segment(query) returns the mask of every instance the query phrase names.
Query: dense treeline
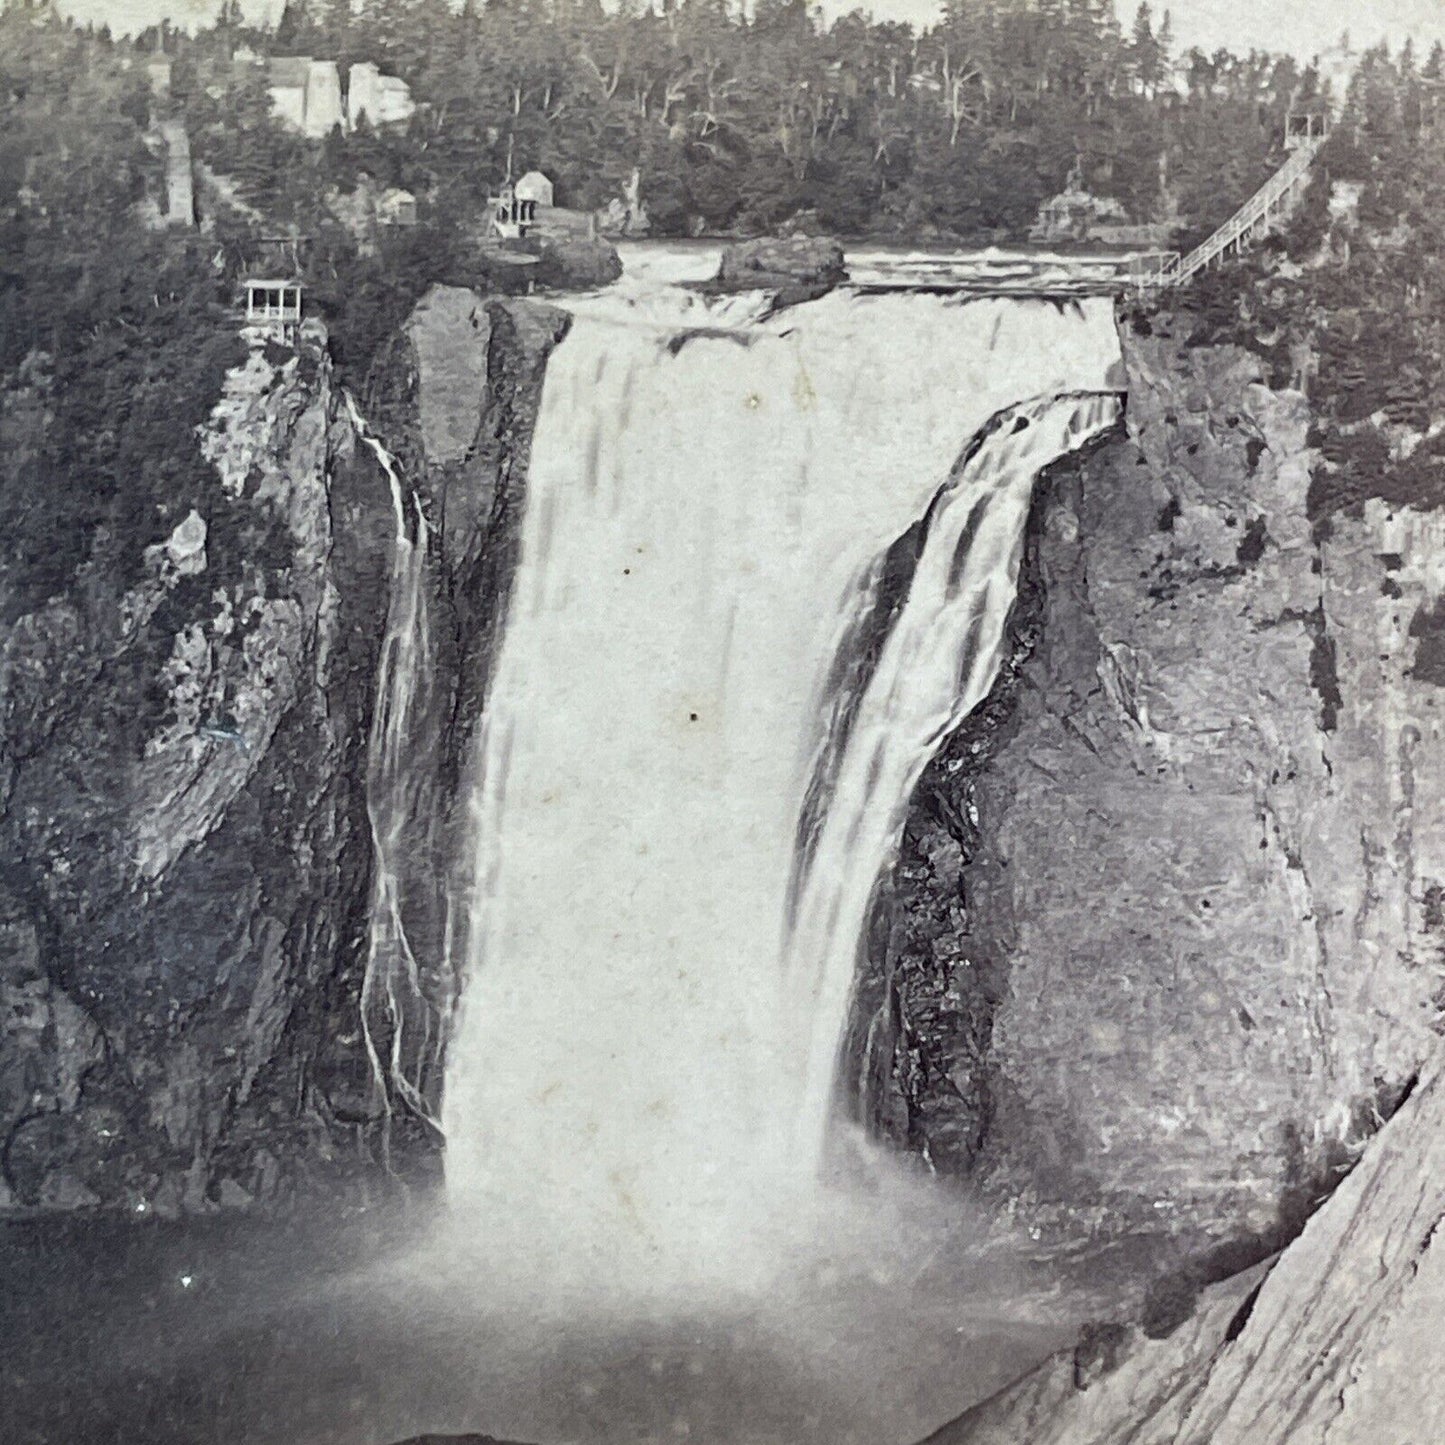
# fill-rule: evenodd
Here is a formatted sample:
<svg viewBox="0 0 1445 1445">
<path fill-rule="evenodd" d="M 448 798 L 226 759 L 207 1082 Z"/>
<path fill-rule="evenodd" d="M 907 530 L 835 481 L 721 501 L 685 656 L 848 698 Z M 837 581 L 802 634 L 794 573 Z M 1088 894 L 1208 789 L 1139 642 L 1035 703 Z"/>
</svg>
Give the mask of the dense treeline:
<svg viewBox="0 0 1445 1445">
<path fill-rule="evenodd" d="M 444 0 L 293 0 L 274 34 L 244 27 L 234 9 L 194 36 L 160 29 L 125 41 L 73 25 L 38 0 L 15 0 L 0 12 L 0 387 L 7 395 L 0 553 L 24 596 L 68 575 L 99 539 L 129 558 L 208 485 L 192 439 L 237 351 L 232 305 L 237 275 L 266 256 L 259 237 L 296 230 L 309 237 L 304 265 L 313 306 L 327 316 L 337 360 L 355 375 L 428 283 L 476 278 L 479 205 L 510 169 L 546 169 L 562 203 L 590 210 L 619 195 L 635 171 L 656 233 L 809 228 L 908 239 L 1017 237 L 1070 178 L 1137 221 L 1175 222 L 1184 242 L 1216 225 L 1276 162 L 1289 106 L 1315 103 L 1317 80 L 1287 58 L 1172 53 L 1167 18 L 1142 6 L 1125 33 L 1107 0 L 954 0 L 941 24 L 924 31 L 849 15 L 822 29 L 797 0 L 760 0 L 748 18 L 721 0 L 603 11 L 593 0 L 494 0 L 453 11 Z M 1361 234 L 1331 268 L 1308 269 L 1297 283 L 1316 317 L 1320 389 L 1353 456 L 1373 444 L 1350 416 L 1382 406 L 1395 418 L 1438 416 L 1440 285 L 1430 262 L 1445 209 L 1431 106 L 1441 62 L 1373 53 L 1362 68 L 1322 174 L 1361 179 Z M 411 84 L 419 111 L 406 127 L 307 140 L 276 122 L 258 68 L 233 62 L 238 48 L 376 63 Z M 200 176 L 203 230 L 175 232 L 157 224 L 165 158 L 151 126 L 163 111 L 184 118 Z M 418 195 L 422 225 L 364 241 L 334 210 L 364 175 Z M 1217 317 L 1277 304 L 1279 337 L 1297 337 L 1301 323 L 1280 287 L 1213 305 Z M 1319 189 L 1294 244 L 1322 243 L 1326 190 Z M 162 49 L 173 62 L 169 95 L 152 94 L 144 62 Z"/>
<path fill-rule="evenodd" d="M 468 0 L 459 10 L 440 0 L 291 0 L 273 34 L 247 29 L 233 9 L 197 36 L 157 30 L 137 38 L 139 49 L 164 49 L 176 59 L 175 93 L 249 198 L 273 210 L 305 206 L 312 147 L 259 126 L 267 101 L 259 77 L 233 74 L 228 57 L 242 43 L 265 53 L 374 61 L 408 81 L 422 107 L 406 135 L 336 137 L 325 164 L 341 178 L 363 165 L 456 211 L 481 201 L 507 172 L 539 167 L 556 179 L 561 203 L 590 210 L 617 196 L 636 171 L 655 234 L 771 230 L 796 217 L 817 229 L 848 235 L 1018 237 L 1071 177 L 1137 222 L 1178 220 L 1187 229 L 1212 225 L 1221 204 L 1265 172 L 1292 99 L 1311 94 L 1316 82 L 1293 61 L 1260 54 L 1173 55 L 1169 19 L 1142 4 L 1125 32 L 1110 0 L 951 0 L 940 24 L 925 30 L 851 14 L 821 28 L 802 0 L 759 0 L 748 16 L 728 0 L 665 0 L 658 10 L 627 3 L 610 14 L 595 0 Z"/>
<path fill-rule="evenodd" d="M 178 238 L 144 225 L 140 214 L 159 187 L 163 159 L 146 140 L 149 102 L 143 73 L 125 68 L 120 54 L 53 18 L 14 8 L 0 15 L 0 552 L 5 563 L 0 612 L 10 615 L 63 588 L 87 555 L 104 571 L 121 558 L 132 568 L 164 516 L 203 494 L 209 483 L 191 428 L 204 420 L 225 368 L 244 355 L 213 266 L 210 245 L 194 234 Z M 156 499 L 150 507 L 135 506 L 142 491 Z"/>
<path fill-rule="evenodd" d="M 1176 203 L 1187 222 L 1208 222 L 1219 198 L 1259 172 L 1278 141 L 1289 99 L 1312 85 L 1291 60 L 1191 53 L 1174 69 L 1168 20 L 1141 4 L 1129 34 L 1119 27 L 1112 0 L 952 0 L 941 23 L 927 31 L 852 14 L 820 29 L 801 0 L 758 0 L 749 18 L 725 0 L 693 0 L 607 14 L 595 0 L 495 0 L 455 12 L 442 0 L 369 0 L 356 11 L 333 0 L 292 0 L 272 44 L 322 55 L 374 57 L 410 82 L 426 109 L 415 130 L 440 188 L 474 194 L 513 166 L 539 166 L 557 179 L 563 202 L 590 209 L 617 195 L 635 167 L 653 224 L 661 232 L 771 229 L 800 213 L 824 231 L 1001 238 L 1020 234 L 1072 175 L 1140 221 L 1167 219 Z"/>
</svg>

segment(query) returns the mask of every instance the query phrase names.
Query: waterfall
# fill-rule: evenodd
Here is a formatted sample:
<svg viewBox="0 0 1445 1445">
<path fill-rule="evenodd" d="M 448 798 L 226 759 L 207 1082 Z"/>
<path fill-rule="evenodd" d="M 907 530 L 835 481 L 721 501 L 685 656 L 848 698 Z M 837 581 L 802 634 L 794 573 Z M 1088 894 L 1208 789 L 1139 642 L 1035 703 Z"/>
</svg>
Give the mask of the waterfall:
<svg viewBox="0 0 1445 1445">
<path fill-rule="evenodd" d="M 433 1119 L 427 1095 L 428 1074 L 439 1058 L 441 1039 L 436 1007 L 427 997 L 415 948 L 409 935 L 404 908 L 403 860 L 418 836 L 418 821 L 425 807 L 424 774 L 414 758 L 415 735 L 434 680 L 434 662 L 425 584 L 429 529 L 418 495 L 406 488 L 395 459 L 368 430 L 351 394 L 342 394 L 356 434 L 372 452 L 389 482 L 395 525 L 385 627 L 379 658 L 366 770 L 366 803 L 372 841 L 372 880 L 366 962 L 360 1000 L 362 1031 L 375 1085 L 388 1114 L 393 1094 L 422 1118 Z"/>
<path fill-rule="evenodd" d="M 1118 345 L 1108 300 L 1066 304 L 837 294 L 763 320 L 755 297 L 712 306 L 681 291 L 614 291 L 573 302 L 574 324 L 549 361 L 531 455 L 518 570 L 483 722 L 468 803 L 476 866 L 462 1003 L 449 1047 L 443 1111 L 453 1212 L 532 1277 L 607 1283 L 734 1277 L 812 1206 L 837 1044 L 844 1028 L 869 894 L 896 846 L 910 789 L 940 740 L 987 692 L 998 667 L 1034 480 L 1040 469 L 1112 423 Z M 916 574 L 862 690 L 841 712 L 833 692 L 846 642 L 872 603 L 882 555 L 923 519 Z M 824 773 L 828 782 L 800 860 L 800 820 Z"/>
<path fill-rule="evenodd" d="M 992 420 L 960 472 L 940 491 L 927 516 L 923 545 L 906 599 L 885 640 L 872 675 L 852 705 L 817 828 L 798 863 L 800 881 L 784 959 L 811 1021 L 800 1122 L 801 1138 L 816 1154 L 825 1135 L 841 1033 L 849 1004 L 872 889 L 900 844 L 909 799 L 926 764 L 946 737 L 986 698 L 998 674 L 1005 646 L 1007 618 L 1016 595 L 1024 535 L 1036 478 L 1043 467 L 1109 429 L 1119 417 L 1116 397 L 1094 393 L 1054 397 L 1008 409 Z"/>
</svg>

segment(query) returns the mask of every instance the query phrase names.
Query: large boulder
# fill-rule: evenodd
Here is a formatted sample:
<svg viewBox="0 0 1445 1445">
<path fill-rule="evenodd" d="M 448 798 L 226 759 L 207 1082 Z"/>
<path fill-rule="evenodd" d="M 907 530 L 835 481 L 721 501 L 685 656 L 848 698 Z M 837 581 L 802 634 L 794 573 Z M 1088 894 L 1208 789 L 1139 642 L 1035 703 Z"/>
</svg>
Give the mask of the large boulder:
<svg viewBox="0 0 1445 1445">
<path fill-rule="evenodd" d="M 623 267 L 616 248 L 601 238 L 575 237 L 546 237 L 541 241 L 535 275 L 536 284 L 551 289 L 589 289 L 610 284 L 621 276 Z"/>
<path fill-rule="evenodd" d="M 847 278 L 843 249 L 835 240 L 801 237 L 766 238 L 735 244 L 724 249 L 714 289 L 721 291 L 776 290 L 784 303 L 816 299 Z"/>
</svg>

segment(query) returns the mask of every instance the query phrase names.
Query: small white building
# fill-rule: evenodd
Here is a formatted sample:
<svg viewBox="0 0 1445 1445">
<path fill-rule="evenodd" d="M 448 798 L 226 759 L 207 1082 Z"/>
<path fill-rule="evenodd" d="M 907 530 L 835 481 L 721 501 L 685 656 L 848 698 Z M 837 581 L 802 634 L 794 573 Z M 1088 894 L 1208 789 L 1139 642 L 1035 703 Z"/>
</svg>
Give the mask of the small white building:
<svg viewBox="0 0 1445 1445">
<path fill-rule="evenodd" d="M 323 138 L 344 121 L 339 70 L 335 62 L 314 60 L 309 57 L 274 57 L 267 65 L 267 84 L 274 113 L 282 122 L 312 138 Z"/>
<path fill-rule="evenodd" d="M 522 176 L 515 184 L 513 189 L 518 202 L 530 203 L 533 212 L 540 208 L 551 208 L 555 205 L 553 182 L 541 172 L 533 170 Z"/>
<path fill-rule="evenodd" d="M 519 198 L 515 184 L 507 183 L 501 189 L 499 194 L 489 198 L 490 234 L 501 239 L 524 239 L 535 225 L 536 202 Z"/>
<path fill-rule="evenodd" d="M 274 279 L 253 278 L 245 281 L 247 326 L 266 329 L 283 336 L 299 328 L 302 318 L 302 288 L 300 282 Z"/>
<path fill-rule="evenodd" d="M 415 226 L 418 220 L 416 196 L 409 191 L 399 188 L 391 188 L 382 193 L 376 205 L 376 217 L 379 224 L 391 226 Z"/>
<path fill-rule="evenodd" d="M 191 154 L 187 130 L 179 119 L 167 119 L 159 122 L 156 128 L 166 147 L 166 223 L 171 226 L 194 227 L 196 216 Z"/>
<path fill-rule="evenodd" d="M 1323 50 L 1312 59 L 1322 87 L 1329 91 L 1333 118 L 1338 118 L 1342 113 L 1351 82 L 1362 58 L 1362 53 L 1351 46 L 1347 34 L 1334 45 Z"/>
<path fill-rule="evenodd" d="M 146 63 L 146 76 L 151 93 L 158 98 L 168 98 L 171 89 L 172 63 L 169 57 L 163 53 L 155 53 Z"/>
<path fill-rule="evenodd" d="M 414 115 L 416 107 L 407 83 L 398 77 L 382 74 L 374 63 L 361 62 L 351 65 L 348 74 L 347 101 L 348 125 L 354 130 L 364 114 L 372 127 L 405 124 Z"/>
</svg>

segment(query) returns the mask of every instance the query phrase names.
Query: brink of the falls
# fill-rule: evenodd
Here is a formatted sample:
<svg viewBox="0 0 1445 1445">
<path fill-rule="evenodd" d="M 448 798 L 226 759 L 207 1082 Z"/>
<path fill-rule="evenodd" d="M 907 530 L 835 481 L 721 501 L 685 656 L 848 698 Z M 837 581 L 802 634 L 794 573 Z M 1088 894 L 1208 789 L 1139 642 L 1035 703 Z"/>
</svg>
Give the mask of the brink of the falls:
<svg viewBox="0 0 1445 1445">
<path fill-rule="evenodd" d="M 752 297 L 711 306 L 681 290 L 615 290 L 573 303 L 574 324 L 549 361 L 528 475 L 520 558 L 473 769 L 470 826 L 475 862 L 461 1004 L 449 1044 L 443 1111 L 449 1202 L 461 1228 L 543 1291 L 581 1284 L 644 1288 L 682 1280 L 732 1281 L 762 1270 L 816 1207 L 834 1067 L 872 888 L 896 849 L 909 792 L 940 742 L 990 690 L 1004 645 L 1034 484 L 1040 470 L 1115 423 L 1118 344 L 1109 300 L 1054 303 L 839 294 L 762 320 Z M 873 602 L 880 559 L 899 536 L 924 523 L 911 587 L 855 696 L 837 696 L 840 656 Z"/>
</svg>

